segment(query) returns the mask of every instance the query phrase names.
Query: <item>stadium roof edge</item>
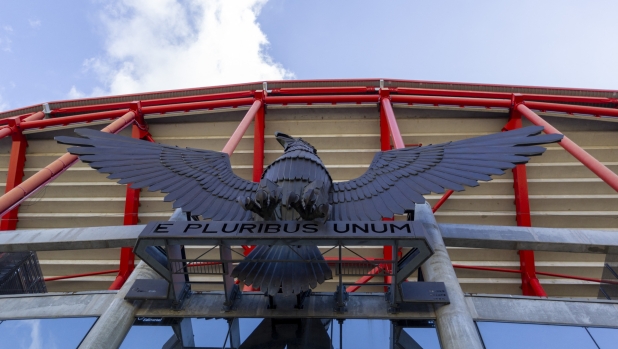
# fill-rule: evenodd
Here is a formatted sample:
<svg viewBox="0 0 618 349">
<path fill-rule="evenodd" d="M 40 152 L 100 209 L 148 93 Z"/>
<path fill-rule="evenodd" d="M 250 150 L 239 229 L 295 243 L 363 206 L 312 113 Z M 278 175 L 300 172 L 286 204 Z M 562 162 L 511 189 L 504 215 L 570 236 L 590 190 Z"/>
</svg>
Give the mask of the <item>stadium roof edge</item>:
<svg viewBox="0 0 618 349">
<path fill-rule="evenodd" d="M 618 98 L 618 90 L 582 89 L 555 87 L 468 83 L 394 79 L 385 79 L 374 78 L 370 79 L 327 79 L 305 80 L 285 80 L 265 81 L 269 89 L 290 88 L 335 87 L 348 87 L 352 86 L 379 87 L 382 80 L 385 87 L 419 88 L 430 89 L 477 91 L 490 92 L 520 93 L 593 97 Z M 69 100 L 52 101 L 47 103 L 51 109 L 93 105 L 154 99 L 182 97 L 263 89 L 263 82 L 251 82 L 247 83 L 214 86 L 150 92 Z M 0 118 L 11 117 L 41 111 L 43 107 L 43 103 L 1 112 Z"/>
</svg>

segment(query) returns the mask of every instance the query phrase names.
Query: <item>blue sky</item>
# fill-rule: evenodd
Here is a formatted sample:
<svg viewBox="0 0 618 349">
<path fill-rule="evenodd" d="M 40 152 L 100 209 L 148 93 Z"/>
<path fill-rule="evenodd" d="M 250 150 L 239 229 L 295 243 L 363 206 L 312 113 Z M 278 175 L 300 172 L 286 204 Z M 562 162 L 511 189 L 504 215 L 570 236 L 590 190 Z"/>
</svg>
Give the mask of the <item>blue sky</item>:
<svg viewBox="0 0 618 349">
<path fill-rule="evenodd" d="M 279 79 L 360 78 L 369 77 L 610 89 L 618 89 L 618 42 L 614 39 L 618 29 L 618 1 L 397 1 L 377 1 L 207 0 L 100 0 L 66 1 L 0 0 L 0 111 L 48 101 L 102 95 Z"/>
</svg>

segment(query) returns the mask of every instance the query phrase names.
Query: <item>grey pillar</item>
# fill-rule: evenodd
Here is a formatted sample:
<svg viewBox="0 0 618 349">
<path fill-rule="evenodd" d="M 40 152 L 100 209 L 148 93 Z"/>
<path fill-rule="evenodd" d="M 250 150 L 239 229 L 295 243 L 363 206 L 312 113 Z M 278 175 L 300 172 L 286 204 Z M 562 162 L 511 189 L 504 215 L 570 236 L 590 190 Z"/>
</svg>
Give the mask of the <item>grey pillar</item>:
<svg viewBox="0 0 618 349">
<path fill-rule="evenodd" d="M 130 302 L 123 299 L 136 279 L 160 279 L 160 276 L 142 261 L 137 266 L 129 278 L 118 292 L 109 306 L 95 324 L 79 347 L 81 349 L 109 349 L 118 348 L 121 344 L 132 325 L 135 319 L 135 315 L 140 301 L 136 301 Z"/>
<path fill-rule="evenodd" d="M 465 348 L 470 349 L 483 349 L 482 342 L 472 317 L 466 305 L 463 292 L 460 286 L 442 238 L 440 230 L 429 203 L 415 205 L 414 220 L 422 223 L 427 233 L 427 238 L 434 249 L 434 254 L 421 267 L 425 281 L 444 282 L 451 304 L 436 307 L 436 323 L 442 348 L 447 349 Z"/>
<path fill-rule="evenodd" d="M 154 271 L 142 261 L 140 262 L 122 287 L 118 292 L 109 306 L 99 318 L 79 347 L 79 349 L 114 349 L 119 348 L 131 327 L 135 319 L 135 315 L 141 301 L 127 301 L 123 299 L 132 286 L 136 279 L 161 279 L 161 276 Z M 178 208 L 170 219 L 171 221 L 182 220 L 186 220 L 186 215 Z"/>
</svg>

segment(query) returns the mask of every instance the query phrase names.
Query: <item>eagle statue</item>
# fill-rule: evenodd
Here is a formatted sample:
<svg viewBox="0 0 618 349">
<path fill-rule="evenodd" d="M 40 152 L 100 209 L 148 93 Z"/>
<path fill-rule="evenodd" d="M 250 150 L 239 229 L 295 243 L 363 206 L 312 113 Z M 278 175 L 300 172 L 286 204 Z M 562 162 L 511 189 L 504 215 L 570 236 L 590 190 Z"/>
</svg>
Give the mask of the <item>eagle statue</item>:
<svg viewBox="0 0 618 349">
<path fill-rule="evenodd" d="M 109 174 L 108 179 L 119 179 L 118 183 L 165 193 L 164 201 L 173 201 L 173 208 L 180 208 L 191 215 L 218 221 L 241 221 L 254 220 L 277 221 L 376 221 L 402 214 L 425 202 L 424 194 L 442 193 L 446 190 L 463 191 L 465 186 L 479 186 L 478 181 L 490 181 L 492 175 L 501 175 L 506 170 L 528 162 L 530 156 L 541 155 L 546 149 L 539 144 L 558 142 L 564 137 L 559 134 L 540 135 L 544 127 L 532 126 L 516 130 L 439 144 L 390 150 L 377 153 L 366 172 L 358 178 L 341 182 L 334 182 L 318 155 L 316 149 L 305 140 L 277 132 L 275 136 L 285 152 L 264 170 L 260 182 L 244 180 L 233 173 L 228 154 L 216 151 L 186 148 L 154 143 L 88 129 L 79 129 L 75 131 L 80 137 L 55 137 L 60 144 L 73 145 L 67 149 L 99 172 Z M 262 245 L 255 248 L 231 273 L 240 280 L 271 295 L 280 292 L 287 294 L 298 294 L 313 288 L 333 276 L 317 246 L 272 246 Z M 265 262 L 279 259 L 283 262 Z"/>
</svg>

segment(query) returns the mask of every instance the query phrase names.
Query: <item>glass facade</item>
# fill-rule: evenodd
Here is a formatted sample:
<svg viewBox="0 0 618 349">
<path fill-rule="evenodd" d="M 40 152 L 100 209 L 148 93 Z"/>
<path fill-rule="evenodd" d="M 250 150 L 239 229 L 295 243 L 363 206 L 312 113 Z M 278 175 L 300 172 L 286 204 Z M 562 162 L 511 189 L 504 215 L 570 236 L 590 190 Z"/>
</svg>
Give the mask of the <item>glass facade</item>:
<svg viewBox="0 0 618 349">
<path fill-rule="evenodd" d="M 439 349 L 440 347 L 436 330 L 432 321 L 399 321 L 355 319 L 346 320 L 340 325 L 337 320 L 305 319 L 282 319 L 240 318 L 238 322 L 238 333 L 241 344 L 240 348 L 293 347 L 326 348 L 348 348 L 363 349 L 390 348 L 391 333 L 393 333 L 401 347 L 406 348 Z M 181 319 L 165 318 L 138 318 L 122 344 L 122 349 L 163 347 L 167 343 L 171 343 L 177 340 L 177 333 Z M 192 346 L 204 348 L 230 348 L 231 329 L 226 319 L 190 319 L 194 342 Z"/>
<path fill-rule="evenodd" d="M 563 349 L 567 348 L 588 349 L 603 349 L 618 348 L 618 329 L 608 328 L 601 328 L 534 324 L 485 322 L 476 322 L 485 345 L 486 349 L 509 349 L 513 348 L 542 349 Z"/>
<path fill-rule="evenodd" d="M 11 320 L 0 321 L 0 349 L 17 349 L 48 348 L 77 348 L 93 325 L 97 319 L 96 317 L 90 317 L 86 318 L 67 318 L 45 319 Z"/>
</svg>

